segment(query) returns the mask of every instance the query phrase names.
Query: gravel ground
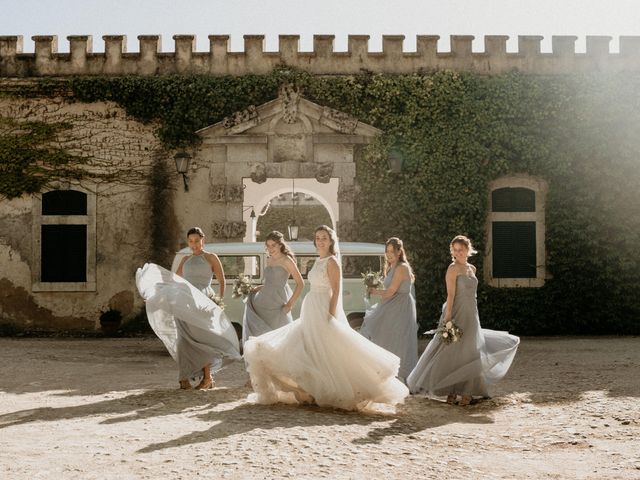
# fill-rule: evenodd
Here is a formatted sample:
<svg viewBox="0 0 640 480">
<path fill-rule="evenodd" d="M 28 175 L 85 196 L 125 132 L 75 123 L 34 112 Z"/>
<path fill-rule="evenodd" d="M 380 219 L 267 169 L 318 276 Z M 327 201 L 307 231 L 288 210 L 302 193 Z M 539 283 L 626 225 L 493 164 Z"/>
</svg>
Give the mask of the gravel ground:
<svg viewBox="0 0 640 480">
<path fill-rule="evenodd" d="M 5 479 L 244 479 L 289 478 L 372 479 L 376 478 L 497 479 L 640 479 L 640 337 L 606 338 L 524 338 L 509 375 L 493 389 L 493 399 L 467 407 L 451 406 L 414 395 L 392 415 L 366 415 L 308 406 L 259 406 L 246 403 L 248 376 L 239 362 L 218 373 L 216 389 L 209 391 L 181 391 L 177 389 L 177 368 L 156 338 L 90 339 L 62 339 L 0 338 L 0 478 Z"/>
</svg>

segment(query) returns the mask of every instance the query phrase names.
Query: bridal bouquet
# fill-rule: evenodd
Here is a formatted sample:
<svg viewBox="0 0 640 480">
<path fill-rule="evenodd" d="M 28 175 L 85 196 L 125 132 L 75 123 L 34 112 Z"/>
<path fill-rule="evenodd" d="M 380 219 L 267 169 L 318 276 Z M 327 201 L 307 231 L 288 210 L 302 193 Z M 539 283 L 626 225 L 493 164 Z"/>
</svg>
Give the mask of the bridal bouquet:
<svg viewBox="0 0 640 480">
<path fill-rule="evenodd" d="M 445 343 L 450 344 L 459 341 L 463 334 L 463 330 L 459 327 L 452 321 L 448 321 L 436 329 L 425 332 L 425 334 L 430 334 L 439 335 Z"/>
<path fill-rule="evenodd" d="M 252 285 L 251 280 L 248 276 L 240 274 L 234 283 L 232 297 L 235 298 L 240 298 L 245 299 L 252 289 Z"/>
<path fill-rule="evenodd" d="M 220 309 L 224 310 L 225 306 L 224 301 L 224 299 L 218 295 L 217 296 L 214 292 L 207 296 L 215 303 L 217 304 Z"/>
<path fill-rule="evenodd" d="M 377 288 L 383 286 L 383 278 L 382 273 L 378 271 L 374 272 L 370 270 L 366 272 L 361 274 L 363 278 L 363 282 L 365 286 L 365 296 L 368 300 L 370 298 L 370 294 L 368 290 L 370 288 Z"/>
</svg>

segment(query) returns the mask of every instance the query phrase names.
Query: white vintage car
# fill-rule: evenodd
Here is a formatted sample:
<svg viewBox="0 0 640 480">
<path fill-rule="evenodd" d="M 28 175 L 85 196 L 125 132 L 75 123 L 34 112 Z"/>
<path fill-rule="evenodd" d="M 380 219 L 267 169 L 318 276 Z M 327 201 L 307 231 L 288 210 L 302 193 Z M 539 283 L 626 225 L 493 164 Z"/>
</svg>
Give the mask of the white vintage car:
<svg viewBox="0 0 640 480">
<path fill-rule="evenodd" d="M 224 302 L 226 316 L 235 324 L 242 325 L 244 304 L 241 299 L 232 298 L 232 287 L 239 274 L 244 274 L 250 277 L 255 285 L 263 283 L 266 255 L 264 243 L 256 242 L 254 243 L 227 243 L 205 244 L 205 250 L 218 255 L 224 267 L 226 282 Z M 383 244 L 352 242 L 340 242 L 343 271 L 343 301 L 344 309 L 352 326 L 359 326 L 365 310 L 364 296 L 365 290 L 361 274 L 368 270 L 381 271 L 383 265 L 385 248 Z M 302 298 L 309 288 L 307 274 L 317 257 L 317 252 L 312 242 L 287 242 L 295 254 L 298 267 L 305 281 L 305 288 L 301 298 L 295 306 L 292 312 L 294 319 L 298 317 Z M 176 271 L 182 257 L 191 254 L 188 247 L 177 252 L 172 265 L 172 271 Z M 217 280 L 213 279 L 214 289 L 218 291 Z M 295 289 L 295 283 L 290 279 L 290 286 Z"/>
</svg>

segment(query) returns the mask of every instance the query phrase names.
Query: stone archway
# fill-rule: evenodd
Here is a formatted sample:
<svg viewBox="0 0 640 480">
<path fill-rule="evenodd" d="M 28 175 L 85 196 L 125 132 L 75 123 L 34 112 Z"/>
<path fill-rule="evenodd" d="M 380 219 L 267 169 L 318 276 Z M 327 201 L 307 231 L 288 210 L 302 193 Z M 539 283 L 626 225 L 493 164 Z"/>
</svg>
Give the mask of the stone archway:
<svg viewBox="0 0 640 480">
<path fill-rule="evenodd" d="M 314 103 L 302 98 L 298 89 L 284 84 L 277 99 L 257 107 L 252 106 L 198 132 L 203 141 L 194 158 L 198 165 L 208 165 L 211 230 L 214 241 L 238 241 L 249 238 L 246 231 L 250 228 L 248 204 L 245 200 L 245 186 L 252 182 L 258 186 L 270 179 L 307 179 L 314 180 L 305 187 L 311 195 L 324 200 L 332 213 L 340 238 L 349 239 L 353 228 L 355 185 L 355 154 L 361 146 L 371 142 L 381 131 L 346 114 Z M 313 184 L 332 185 L 332 188 L 314 188 Z M 290 186 L 275 188 L 290 192 Z M 252 197 L 250 206 L 260 202 Z M 262 196 L 273 195 L 265 190 Z"/>
<path fill-rule="evenodd" d="M 257 184 L 247 177 L 244 181 L 244 198 L 243 219 L 247 226 L 243 242 L 255 242 L 256 219 L 251 219 L 251 210 L 257 215 L 265 208 L 270 200 L 281 194 L 292 193 L 292 179 L 269 179 L 261 184 Z M 295 192 L 310 195 L 316 199 L 327 211 L 331 220 L 331 227 L 336 228 L 340 220 L 339 213 L 339 207 L 337 199 L 339 182 L 338 178 L 332 178 L 328 183 L 321 183 L 313 179 L 303 179 L 297 178 L 295 182 Z"/>
</svg>

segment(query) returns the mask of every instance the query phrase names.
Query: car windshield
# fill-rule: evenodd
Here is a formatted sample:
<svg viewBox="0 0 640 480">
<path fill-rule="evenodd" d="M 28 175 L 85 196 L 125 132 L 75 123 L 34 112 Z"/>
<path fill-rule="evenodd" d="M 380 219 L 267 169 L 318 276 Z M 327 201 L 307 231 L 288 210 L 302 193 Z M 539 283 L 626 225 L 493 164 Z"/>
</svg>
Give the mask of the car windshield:
<svg viewBox="0 0 640 480">
<path fill-rule="evenodd" d="M 241 274 L 247 275 L 251 278 L 256 279 L 260 277 L 260 258 L 256 255 L 252 256 L 232 255 L 219 255 L 220 260 L 224 269 L 225 278 L 230 279 L 235 279 Z"/>
</svg>

